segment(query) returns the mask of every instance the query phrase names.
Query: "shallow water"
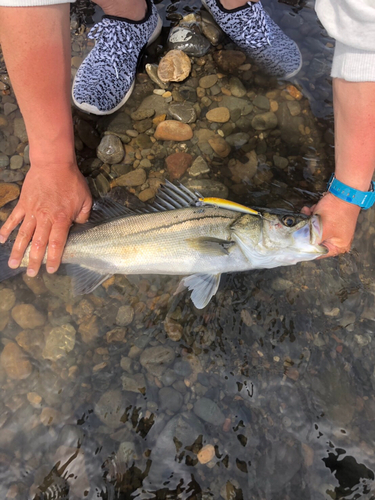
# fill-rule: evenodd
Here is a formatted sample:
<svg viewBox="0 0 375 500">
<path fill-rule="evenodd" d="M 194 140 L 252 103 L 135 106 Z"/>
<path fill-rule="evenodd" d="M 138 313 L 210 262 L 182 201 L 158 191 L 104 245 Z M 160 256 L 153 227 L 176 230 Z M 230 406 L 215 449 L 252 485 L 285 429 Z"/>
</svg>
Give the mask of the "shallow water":
<svg viewBox="0 0 375 500">
<path fill-rule="evenodd" d="M 62 274 L 29 280 L 21 276 L 0 284 L 0 327 L 2 348 L 0 371 L 0 498 L 33 499 L 245 499 L 286 500 L 375 499 L 374 471 L 375 389 L 374 296 L 374 211 L 362 212 L 351 254 L 285 268 L 225 276 L 213 301 L 202 311 L 194 310 L 187 293 L 174 296 L 178 277 L 115 277 L 86 297 L 71 297 L 69 278 Z M 136 160 L 153 155 L 148 181 L 165 175 L 164 158 L 177 150 L 207 157 L 211 172 L 201 177 L 221 182 L 229 188 L 229 198 L 255 205 L 299 210 L 304 204 L 316 201 L 333 167 L 331 92 L 328 67 L 332 53 L 331 43 L 316 19 L 311 2 L 301 2 L 297 7 L 269 1 L 264 3 L 286 32 L 298 41 L 305 63 L 294 84 L 305 92 L 299 101 L 287 98 L 286 85 L 245 70 L 237 74 L 246 86 L 249 103 L 259 94 L 285 108 L 288 102 L 299 102 L 302 121 L 280 120 L 277 134 L 252 132 L 248 145 L 235 149 L 227 159 L 212 154 L 197 140 L 146 146 L 133 145 Z M 95 164 L 95 151 L 83 131 L 100 138 L 111 123 L 75 112 L 78 158 L 94 192 L 102 194 L 119 177 L 112 165 Z M 258 172 L 250 182 L 232 175 L 228 161 L 241 158 L 253 148 L 257 152 Z M 86 49 L 80 18 L 98 13 L 76 10 L 72 19 L 73 57 L 81 57 Z M 199 4 L 163 1 L 157 4 L 167 26 Z M 153 88 L 142 74 L 124 113 L 134 111 Z M 218 72 L 209 55 L 204 66 L 194 63 L 190 86 L 193 90 L 202 75 Z M 8 113 L 2 139 L 9 145 L 17 135 L 14 125 L 18 110 Z M 24 156 L 26 141 L 19 140 L 10 156 Z M 203 103 L 196 130 L 207 128 Z M 27 164 L 19 169 L 0 168 L 3 181 L 6 172 L 26 173 Z M 251 130 L 237 115 L 235 132 Z M 2 96 L 3 105 L 15 103 L 11 89 Z M 147 58 L 154 60 L 163 49 L 154 45 Z M 276 153 L 289 161 L 282 169 L 274 158 Z M 3 220 L 11 208 L 11 203 L 0 211 Z M 177 84 L 191 99 L 192 91 Z M 145 187 L 135 187 L 136 194 Z"/>
</svg>

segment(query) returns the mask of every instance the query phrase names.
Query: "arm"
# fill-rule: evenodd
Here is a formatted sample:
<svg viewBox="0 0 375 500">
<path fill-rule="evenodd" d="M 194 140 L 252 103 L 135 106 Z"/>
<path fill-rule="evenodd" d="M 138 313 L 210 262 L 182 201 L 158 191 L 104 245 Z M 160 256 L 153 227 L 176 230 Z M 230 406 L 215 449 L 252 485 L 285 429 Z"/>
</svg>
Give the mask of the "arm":
<svg viewBox="0 0 375 500">
<path fill-rule="evenodd" d="M 375 167 L 375 82 L 351 82 L 337 78 L 333 78 L 335 129 L 335 159 L 336 167 L 335 172 L 337 179 L 347 185 L 362 191 L 368 191 Z M 354 234 L 360 208 L 337 198 L 332 193 L 327 193 L 313 209 L 303 208 L 305 214 L 316 213 L 322 217 L 323 227 L 323 244 L 329 248 L 328 257 L 349 251 Z"/>
<path fill-rule="evenodd" d="M 19 202 L 0 231 L 0 242 L 4 242 L 15 227 L 22 222 L 9 262 L 10 267 L 18 268 L 27 245 L 32 240 L 28 273 L 31 277 L 37 274 L 48 243 L 47 272 L 55 272 L 59 266 L 71 221 L 86 222 L 91 206 L 91 198 L 87 185 L 76 164 L 70 100 L 70 58 L 69 3 L 38 7 L 0 7 L 0 23 L 1 43 L 8 70 L 25 122 L 29 139 L 31 167 L 25 179 Z"/>
</svg>

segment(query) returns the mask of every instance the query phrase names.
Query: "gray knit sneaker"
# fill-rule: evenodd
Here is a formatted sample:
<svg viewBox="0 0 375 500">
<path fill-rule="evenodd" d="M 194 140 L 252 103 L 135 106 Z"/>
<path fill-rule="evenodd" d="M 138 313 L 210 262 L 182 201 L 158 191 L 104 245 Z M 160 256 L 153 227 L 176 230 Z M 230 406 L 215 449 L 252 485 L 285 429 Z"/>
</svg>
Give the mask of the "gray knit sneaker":
<svg viewBox="0 0 375 500">
<path fill-rule="evenodd" d="M 221 29 L 260 67 L 270 75 L 288 79 L 296 75 L 302 67 L 302 56 L 296 43 L 284 34 L 282 30 L 277 26 L 263 9 L 261 2 L 256 3 L 248 2 L 245 6 L 230 10 L 225 9 L 218 0 L 202 0 L 203 5 L 207 8 Z"/>
<path fill-rule="evenodd" d="M 84 60 L 78 70 L 73 83 L 72 95 L 75 105 L 84 111 L 99 115 L 109 114 L 118 110 L 129 98 L 133 90 L 136 71 L 141 52 L 145 47 L 156 39 L 162 29 L 162 22 L 151 0 L 147 0 L 147 13 L 144 19 L 138 22 L 123 18 L 112 16 L 106 16 L 90 30 L 88 37 L 96 40 L 95 46 Z"/>
</svg>

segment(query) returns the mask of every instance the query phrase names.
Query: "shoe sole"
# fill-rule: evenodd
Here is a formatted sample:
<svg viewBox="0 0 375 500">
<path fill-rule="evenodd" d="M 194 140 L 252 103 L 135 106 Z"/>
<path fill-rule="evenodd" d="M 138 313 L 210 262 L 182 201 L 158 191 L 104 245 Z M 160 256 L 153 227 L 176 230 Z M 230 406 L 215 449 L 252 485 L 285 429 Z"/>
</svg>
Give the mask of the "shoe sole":
<svg viewBox="0 0 375 500">
<path fill-rule="evenodd" d="M 291 73 L 281 76 L 277 76 L 277 78 L 287 80 L 291 78 L 292 78 L 298 74 L 302 67 L 302 63 L 303 63 L 302 59 L 302 55 L 298 46 L 296 42 L 295 44 L 299 53 L 300 58 L 300 62 L 299 66 L 296 70 Z M 210 10 L 205 1 L 206 0 L 201 0 L 201 2 L 204 8 L 212 15 L 211 11 Z M 273 76 L 275 75 L 271 75 L 269 76 Z"/>
<path fill-rule="evenodd" d="M 75 83 L 75 77 L 73 82 L 72 91 L 72 99 L 75 106 L 83 111 L 97 115 L 108 115 L 113 113 L 120 109 L 127 101 L 130 97 L 133 91 L 135 84 L 134 80 L 130 88 L 124 97 L 121 101 L 116 107 L 112 109 L 107 111 L 103 111 L 99 110 L 96 106 L 90 105 L 86 103 L 78 103 L 75 99 L 73 94 L 73 90 Z M 142 57 L 144 50 L 156 40 L 160 34 L 163 24 L 161 19 L 158 14 L 158 20 L 157 25 L 149 40 L 142 49 L 139 56 L 138 65 Z"/>
</svg>

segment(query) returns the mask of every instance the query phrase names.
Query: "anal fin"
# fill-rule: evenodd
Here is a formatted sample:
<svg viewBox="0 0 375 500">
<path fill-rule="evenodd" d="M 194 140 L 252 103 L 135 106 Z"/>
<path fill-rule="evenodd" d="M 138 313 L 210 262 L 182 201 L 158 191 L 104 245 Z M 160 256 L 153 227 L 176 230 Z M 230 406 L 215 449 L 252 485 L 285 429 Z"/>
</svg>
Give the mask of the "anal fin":
<svg viewBox="0 0 375 500">
<path fill-rule="evenodd" d="M 186 287 L 193 292 L 191 294 L 191 299 L 193 303 L 197 309 L 203 309 L 209 303 L 211 299 L 216 293 L 219 287 L 221 274 L 212 275 L 206 274 L 196 274 L 189 276 L 182 279 L 175 293 L 176 294 L 182 291 Z"/>
<path fill-rule="evenodd" d="M 86 294 L 90 293 L 98 287 L 99 285 L 112 276 L 112 274 L 101 274 L 96 271 L 90 269 L 79 265 L 73 264 L 67 264 L 66 266 L 68 275 L 71 276 L 72 280 L 73 292 L 74 296 Z"/>
</svg>

